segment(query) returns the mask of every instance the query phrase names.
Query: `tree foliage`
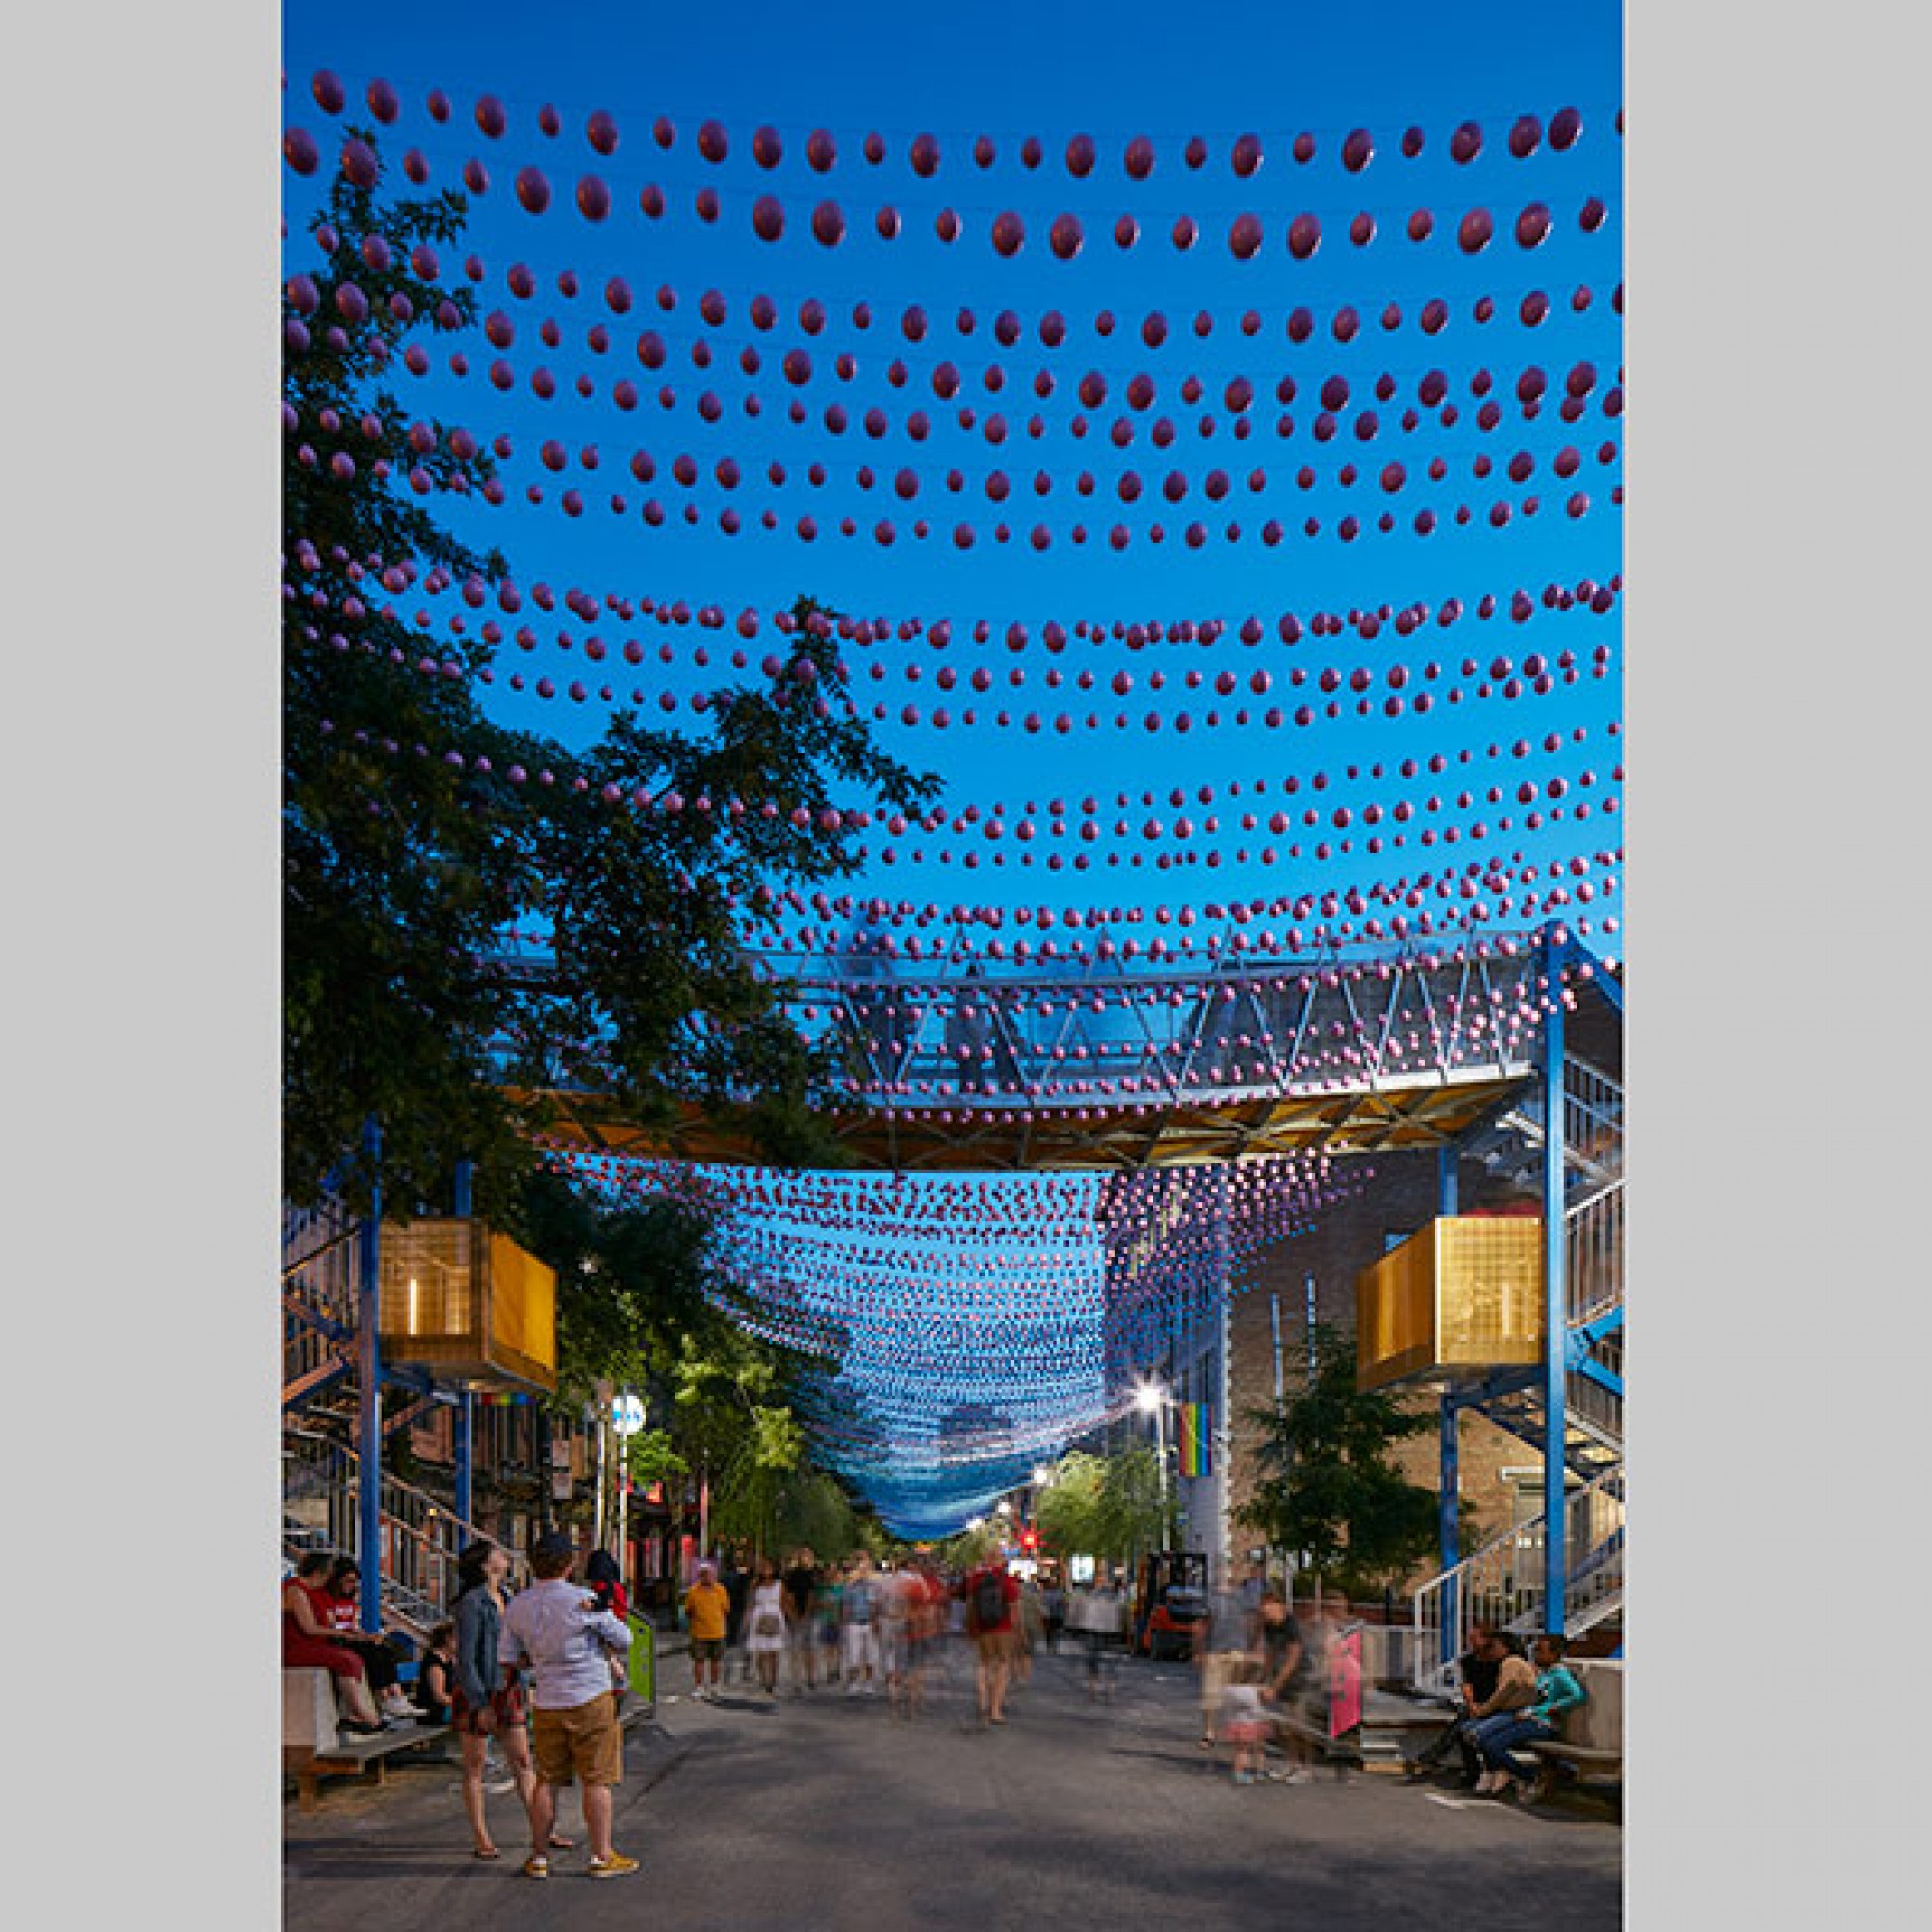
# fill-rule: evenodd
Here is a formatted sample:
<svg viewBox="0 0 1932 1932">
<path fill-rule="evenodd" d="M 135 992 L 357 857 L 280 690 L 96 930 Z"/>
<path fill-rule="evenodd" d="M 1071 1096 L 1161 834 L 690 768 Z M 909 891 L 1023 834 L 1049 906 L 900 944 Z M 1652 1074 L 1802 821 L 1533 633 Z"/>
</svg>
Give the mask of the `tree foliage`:
<svg viewBox="0 0 1932 1932">
<path fill-rule="evenodd" d="M 437 498 L 495 495 L 493 449 L 437 420 L 414 418 L 386 382 L 395 359 L 423 336 L 449 339 L 474 325 L 474 293 L 441 273 L 466 223 L 463 194 L 396 199 L 338 174 L 313 222 L 307 285 L 285 292 L 284 472 L 284 1186 L 292 1200 L 312 1201 L 331 1179 L 355 1200 L 370 1181 L 357 1151 L 365 1121 L 382 1124 L 382 1180 L 392 1205 L 440 1199 L 457 1160 L 476 1162 L 478 1209 L 503 1213 L 529 1174 L 528 1137 L 557 1088 L 591 1088 L 647 1125 L 695 1104 L 747 1131 L 774 1160 L 831 1157 L 811 1109 L 832 1068 L 788 1020 L 781 986 L 759 972 L 742 942 L 742 907 L 857 868 L 854 814 L 881 804 L 916 810 L 938 789 L 874 746 L 824 612 L 803 599 L 778 671 L 714 692 L 701 730 L 662 731 L 620 710 L 587 749 L 502 726 L 485 716 L 477 691 L 494 653 L 480 626 L 427 650 L 399 599 L 433 582 L 513 614 L 523 602 L 503 554 L 461 543 L 431 510 Z M 538 987 L 502 971 L 498 936 L 513 923 L 550 934 L 555 975 Z M 633 809 L 639 798 L 680 801 L 677 810 Z"/>
<path fill-rule="evenodd" d="M 1390 1458 L 1393 1445 L 1433 1426 L 1430 1417 L 1407 1410 L 1386 1390 L 1360 1390 L 1356 1382 L 1356 1351 L 1352 1336 L 1322 1323 L 1314 1331 L 1314 1377 L 1276 1408 L 1255 1409 L 1251 1418 L 1265 1431 L 1258 1455 L 1263 1476 L 1239 1517 L 1280 1548 L 1297 1553 L 1348 1593 L 1370 1594 L 1401 1580 L 1435 1544 L 1439 1516 L 1435 1492 L 1405 1479 Z"/>
<path fill-rule="evenodd" d="M 1059 1555 L 1091 1554 L 1110 1564 L 1125 1563 L 1138 1552 L 1158 1547 L 1161 1539 L 1162 1489 L 1156 1450 L 1146 1444 L 1134 1444 L 1101 1456 L 1075 1450 L 1055 1463 L 1050 1482 L 1037 1492 L 1035 1509 L 1044 1547 Z M 1171 1531 L 1175 1513 L 1171 1495 L 1168 1502 Z"/>
</svg>

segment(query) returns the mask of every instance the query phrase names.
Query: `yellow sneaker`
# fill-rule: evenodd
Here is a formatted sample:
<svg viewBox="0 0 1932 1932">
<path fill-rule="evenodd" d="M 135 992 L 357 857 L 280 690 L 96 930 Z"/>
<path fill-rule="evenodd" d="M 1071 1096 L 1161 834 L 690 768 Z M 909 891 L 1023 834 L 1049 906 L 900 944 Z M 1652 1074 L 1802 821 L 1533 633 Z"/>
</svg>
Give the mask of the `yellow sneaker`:
<svg viewBox="0 0 1932 1932">
<path fill-rule="evenodd" d="M 602 1860 L 593 1858 L 588 1863 L 588 1875 L 593 1878 L 611 1878 L 635 1872 L 639 1868 L 639 1861 L 613 1851 L 610 1858 Z"/>
</svg>

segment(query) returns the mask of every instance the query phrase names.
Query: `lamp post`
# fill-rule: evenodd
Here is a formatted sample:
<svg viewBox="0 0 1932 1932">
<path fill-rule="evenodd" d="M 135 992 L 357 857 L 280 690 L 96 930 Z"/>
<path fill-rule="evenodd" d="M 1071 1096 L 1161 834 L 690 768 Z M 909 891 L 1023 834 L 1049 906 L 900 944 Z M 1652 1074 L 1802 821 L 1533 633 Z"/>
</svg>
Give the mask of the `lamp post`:
<svg viewBox="0 0 1932 1932">
<path fill-rule="evenodd" d="M 1151 1414 L 1155 1421 L 1160 1507 L 1160 1546 L 1163 1555 L 1169 1552 L 1170 1536 L 1165 1415 L 1168 1399 L 1166 1391 L 1159 1383 L 1151 1381 L 1141 1385 L 1136 1394 L 1136 1405 L 1143 1413 Z"/>
</svg>

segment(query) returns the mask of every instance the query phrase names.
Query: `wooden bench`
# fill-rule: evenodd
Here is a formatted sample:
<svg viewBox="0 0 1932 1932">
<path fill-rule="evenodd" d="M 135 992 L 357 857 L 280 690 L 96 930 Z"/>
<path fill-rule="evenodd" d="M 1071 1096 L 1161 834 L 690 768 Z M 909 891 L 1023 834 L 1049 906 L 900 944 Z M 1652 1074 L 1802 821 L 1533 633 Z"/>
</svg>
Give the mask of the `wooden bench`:
<svg viewBox="0 0 1932 1932">
<path fill-rule="evenodd" d="M 1621 1789 L 1623 1775 L 1623 1710 L 1624 1665 L 1621 1660 L 1586 1659 L 1568 1662 L 1586 1693 L 1586 1703 L 1560 1716 L 1555 1739 L 1532 1741 L 1525 1747 L 1539 1759 L 1539 1774 L 1531 1792 L 1532 1803 L 1545 1799 L 1566 1784 L 1585 1784 Z"/>
<path fill-rule="evenodd" d="M 1408 1745 L 1419 1733 L 1426 1739 L 1439 1734 L 1456 1715 L 1452 1705 L 1376 1690 L 1365 1695 L 1360 1736 L 1364 1770 L 1402 1773 L 1409 1762 Z"/>
<path fill-rule="evenodd" d="M 346 1731 L 341 1727 L 333 1681 L 327 1669 L 306 1667 L 283 1669 L 283 1757 L 285 1771 L 296 1778 L 299 1809 L 312 1812 L 317 1806 L 321 1776 L 354 1774 L 377 1784 L 384 1782 L 387 1758 L 449 1736 L 450 1726 L 415 1722 L 368 1736 Z"/>
</svg>

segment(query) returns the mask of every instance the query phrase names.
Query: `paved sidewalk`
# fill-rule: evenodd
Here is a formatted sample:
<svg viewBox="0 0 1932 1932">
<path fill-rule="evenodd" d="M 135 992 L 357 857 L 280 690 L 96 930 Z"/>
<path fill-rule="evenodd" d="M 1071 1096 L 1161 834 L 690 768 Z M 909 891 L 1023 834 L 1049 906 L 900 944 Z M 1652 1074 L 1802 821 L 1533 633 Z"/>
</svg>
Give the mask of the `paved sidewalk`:
<svg viewBox="0 0 1932 1932">
<path fill-rule="evenodd" d="M 329 1786 L 316 1815 L 286 1811 L 286 1932 L 338 1932 L 345 1918 L 373 1915 L 399 1932 L 478 1915 L 494 1929 L 634 1926 L 642 1914 L 691 1932 L 1001 1932 L 1009 1928 L 1173 1922 L 1195 1932 L 1242 1932 L 1306 1919 L 1327 1932 L 1425 1928 L 1430 1932 L 1614 1932 L 1620 1925 L 1622 1833 L 1605 1812 L 1585 1804 L 1542 1814 L 1413 1787 L 1386 1775 L 1239 1788 L 1197 1747 L 1193 1678 L 1184 1665 L 1125 1664 L 1115 1704 L 1090 1703 L 1073 1659 L 1042 1659 L 998 1731 L 977 1725 L 965 1658 L 955 1655 L 931 1712 L 908 1724 L 876 1700 L 825 1691 L 775 1700 L 734 1687 L 720 1705 L 691 1703 L 682 1672 L 660 1674 L 657 1719 L 632 1727 L 615 1812 L 617 1844 L 645 1862 L 637 1876 L 603 1885 L 582 1883 L 583 1850 L 561 1855 L 547 1886 L 516 1877 L 524 1835 L 513 1797 L 490 1800 L 503 1862 L 471 1861 L 452 1767 L 400 1770 L 383 1792 Z M 564 1799 L 564 1831 L 580 1837 L 575 1798 Z"/>
</svg>

